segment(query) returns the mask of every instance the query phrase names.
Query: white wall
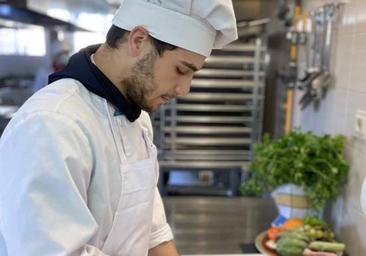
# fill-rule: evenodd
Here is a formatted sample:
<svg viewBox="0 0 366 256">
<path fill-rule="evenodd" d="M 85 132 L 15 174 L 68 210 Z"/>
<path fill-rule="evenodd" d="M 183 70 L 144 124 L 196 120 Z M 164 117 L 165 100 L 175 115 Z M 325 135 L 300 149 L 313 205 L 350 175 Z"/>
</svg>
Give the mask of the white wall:
<svg viewBox="0 0 366 256">
<path fill-rule="evenodd" d="M 332 67 L 335 77 L 334 84 L 321 104 L 317 111 L 312 106 L 302 112 L 297 108 L 294 119 L 295 125 L 301 125 L 303 130 L 310 130 L 319 134 L 326 133 L 334 134 L 341 133 L 346 135 L 348 139 L 347 152 L 347 158 L 351 166 L 348 183 L 332 207 L 331 218 L 335 230 L 340 239 L 348 245 L 347 251 L 353 256 L 366 255 L 366 217 L 362 215 L 360 207 L 360 193 L 362 182 L 366 175 L 366 142 L 354 137 L 355 114 L 358 109 L 366 110 L 366 0 L 352 0 L 341 8 L 342 15 L 335 29 L 337 42 L 333 49 L 332 62 Z M 303 0 L 303 4 L 306 10 L 313 10 L 320 5 L 331 2 L 341 2 L 328 0 Z M 304 58 L 300 57 L 299 66 L 303 66 Z M 300 96 L 298 92 L 297 97 L 297 103 Z"/>
</svg>

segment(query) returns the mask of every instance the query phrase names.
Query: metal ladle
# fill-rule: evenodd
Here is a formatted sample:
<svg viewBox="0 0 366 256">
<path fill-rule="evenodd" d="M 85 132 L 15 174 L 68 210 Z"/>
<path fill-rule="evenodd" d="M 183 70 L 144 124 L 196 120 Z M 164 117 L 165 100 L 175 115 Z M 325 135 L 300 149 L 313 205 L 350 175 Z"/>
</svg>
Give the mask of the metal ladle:
<svg viewBox="0 0 366 256">
<path fill-rule="evenodd" d="M 315 91 L 315 97 L 319 102 L 323 96 L 326 89 L 331 83 L 333 79 L 330 72 L 330 65 L 332 34 L 332 28 L 334 9 L 333 11 L 334 5 L 325 5 L 324 10 L 325 32 L 323 36 L 322 52 L 321 57 L 321 70 L 319 74 L 312 82 L 312 87 Z"/>
<path fill-rule="evenodd" d="M 335 5 L 327 5 L 318 10 L 314 16 L 315 17 L 314 36 L 314 50 L 315 54 L 313 58 L 313 67 L 318 66 L 318 68 L 308 69 L 306 76 L 300 81 L 302 87 L 307 89 L 300 101 L 301 109 L 305 108 L 313 101 L 319 102 L 326 92 L 326 88 L 330 85 L 333 79 L 330 73 L 330 63 L 332 40 L 332 27 Z M 317 61 L 319 64 L 315 65 Z"/>
</svg>

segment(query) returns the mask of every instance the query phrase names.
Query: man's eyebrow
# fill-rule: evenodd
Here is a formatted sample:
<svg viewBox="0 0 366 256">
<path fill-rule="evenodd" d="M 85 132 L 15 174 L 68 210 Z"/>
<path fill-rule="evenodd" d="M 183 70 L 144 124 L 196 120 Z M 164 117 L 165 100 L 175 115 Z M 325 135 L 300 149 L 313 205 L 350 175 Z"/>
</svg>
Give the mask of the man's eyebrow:
<svg viewBox="0 0 366 256">
<path fill-rule="evenodd" d="M 194 72 L 198 71 L 200 69 L 198 68 L 194 65 L 190 63 L 185 61 L 181 61 L 181 63 L 189 68 Z"/>
</svg>

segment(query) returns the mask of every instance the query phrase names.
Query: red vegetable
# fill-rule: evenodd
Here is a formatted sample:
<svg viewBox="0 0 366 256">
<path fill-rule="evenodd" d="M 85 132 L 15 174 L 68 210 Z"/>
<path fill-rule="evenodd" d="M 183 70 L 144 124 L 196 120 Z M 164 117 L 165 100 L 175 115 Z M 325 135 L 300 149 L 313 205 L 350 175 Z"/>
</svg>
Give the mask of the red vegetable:
<svg viewBox="0 0 366 256">
<path fill-rule="evenodd" d="M 271 228 L 267 230 L 267 235 L 269 239 L 275 241 L 279 235 L 282 231 L 282 229 L 278 227 L 271 227 Z"/>
</svg>

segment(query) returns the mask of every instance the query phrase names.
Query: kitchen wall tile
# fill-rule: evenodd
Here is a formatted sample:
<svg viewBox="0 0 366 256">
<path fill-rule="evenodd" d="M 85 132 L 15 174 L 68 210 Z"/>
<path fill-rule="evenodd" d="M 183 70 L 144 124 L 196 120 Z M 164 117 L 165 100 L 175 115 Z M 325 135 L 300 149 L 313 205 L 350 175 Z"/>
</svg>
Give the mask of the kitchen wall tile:
<svg viewBox="0 0 366 256">
<path fill-rule="evenodd" d="M 366 33 L 366 11 L 365 13 L 366 7 L 366 1 L 364 0 L 353 0 L 355 8 L 354 7 L 355 12 L 354 15 L 355 19 L 354 30 L 353 32 L 356 34 L 362 33 Z"/>
<path fill-rule="evenodd" d="M 337 18 L 337 25 L 339 34 L 344 35 L 349 35 L 354 34 L 355 25 L 356 23 L 357 9 L 356 2 L 354 1 L 349 1 L 349 2 L 340 6 L 339 7 L 339 15 Z"/>
<path fill-rule="evenodd" d="M 326 96 L 323 98 L 314 105 L 315 115 L 315 122 L 314 131 L 318 134 L 323 134 L 326 132 L 325 129 L 326 125 L 328 121 L 328 115 L 331 102 L 326 99 L 327 96 Z"/>
<path fill-rule="evenodd" d="M 325 96 L 319 103 L 318 108 L 314 107 L 314 104 L 311 105 L 303 111 L 297 110 L 296 116 L 299 120 L 297 126 L 301 126 L 302 130 L 307 131 L 313 131 L 318 134 L 344 134 L 346 126 L 346 113 L 347 95 L 348 91 L 344 88 L 340 88 L 330 87 L 327 92 Z"/>
<path fill-rule="evenodd" d="M 332 63 L 334 74 L 334 85 L 329 90 L 319 110 L 310 109 L 297 113 L 301 115 L 300 121 L 302 126 L 309 130 L 334 134 L 341 133 L 346 135 L 348 139 L 346 150 L 346 156 L 351 166 L 348 183 L 342 189 L 337 199 L 332 205 L 331 217 L 334 229 L 339 238 L 347 244 L 349 254 L 357 256 L 362 255 L 366 255 L 366 244 L 362 238 L 366 236 L 366 217 L 361 213 L 360 204 L 360 193 L 363 180 L 366 176 L 366 142 L 358 139 L 354 138 L 355 114 L 358 109 L 366 110 L 366 0 L 350 0 L 348 3 L 342 6 L 335 34 L 336 42 L 334 54 L 332 56 Z M 303 2 L 306 9 L 310 11 L 325 3 L 324 1 L 312 1 L 304 0 Z M 334 0 L 333 3 L 339 3 L 339 1 Z"/>
<path fill-rule="evenodd" d="M 355 121 L 356 113 L 358 109 L 366 111 L 366 93 L 362 93 L 357 91 L 351 90 L 349 90 L 348 93 L 347 103 L 346 122 L 346 129 L 345 134 L 350 137 L 354 135 L 355 125 Z M 365 75 L 363 76 L 366 76 L 366 70 L 364 71 Z"/>
<path fill-rule="evenodd" d="M 340 234 L 341 230 L 341 223 L 344 223 L 344 219 L 346 218 L 347 213 L 347 209 L 345 206 L 345 200 L 344 195 L 345 194 L 341 193 L 336 200 L 332 202 L 332 205 L 330 215 L 330 219 L 326 219 L 331 225 L 332 229 L 335 233 L 336 234 Z"/>
<path fill-rule="evenodd" d="M 301 117 L 300 118 L 300 125 L 302 130 L 305 131 L 312 131 L 316 133 L 317 134 L 321 134 L 325 123 L 326 105 L 321 103 L 318 107 L 315 107 L 313 102 L 311 105 L 310 105 L 305 109 L 299 113 Z"/>
<path fill-rule="evenodd" d="M 330 87 L 324 100 L 324 101 L 327 106 L 326 118 L 323 133 L 334 134 L 344 134 L 346 127 L 346 108 L 348 91 L 344 88 Z"/>
<path fill-rule="evenodd" d="M 349 84 L 349 88 L 353 90 L 366 93 L 366 73 L 365 75 L 366 67 L 366 61 L 365 63 L 366 55 L 366 33 L 364 34 L 355 35 L 352 41 L 351 63 L 350 67 Z"/>
<path fill-rule="evenodd" d="M 336 228 L 340 230 L 339 234 L 338 239 L 346 244 L 346 249 L 348 254 L 357 256 L 360 255 L 365 255 L 362 253 L 366 251 L 366 246 L 362 239 L 366 234 L 366 229 L 364 228 L 366 225 L 366 218 L 356 209 L 351 205 L 346 205 L 346 214 L 343 222 L 339 223 L 339 227 Z"/>
<path fill-rule="evenodd" d="M 348 88 L 349 84 L 350 73 L 350 69 L 352 58 L 351 59 L 352 47 L 352 43 L 353 37 L 349 35 L 343 36 L 345 35 L 339 35 L 335 39 L 335 44 L 333 52 L 331 59 L 331 63 L 334 82 L 334 86 L 342 88 Z"/>
<path fill-rule="evenodd" d="M 351 167 L 349 171 L 347 186 L 345 188 L 345 200 L 350 203 L 360 211 L 360 194 L 363 181 L 366 176 L 366 170 L 364 170 L 365 163 L 366 159 L 366 145 L 364 141 L 360 141 L 354 138 L 351 138 L 348 143 L 347 148 L 347 159 Z"/>
<path fill-rule="evenodd" d="M 364 228 L 366 224 L 366 217 L 362 214 L 358 203 L 356 206 L 353 202 L 344 200 L 344 199 L 341 195 L 333 205 L 331 219 L 330 223 L 334 231 L 337 235 L 337 239 L 338 239 L 346 244 L 349 255 L 365 255 L 361 253 L 366 251 L 365 245 L 360 238 L 365 236 L 366 229 Z"/>
</svg>

